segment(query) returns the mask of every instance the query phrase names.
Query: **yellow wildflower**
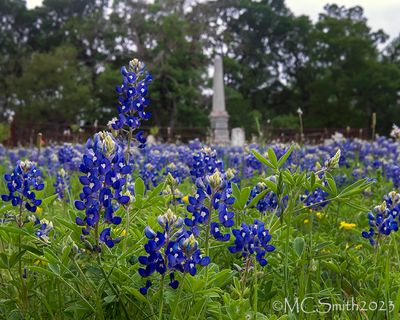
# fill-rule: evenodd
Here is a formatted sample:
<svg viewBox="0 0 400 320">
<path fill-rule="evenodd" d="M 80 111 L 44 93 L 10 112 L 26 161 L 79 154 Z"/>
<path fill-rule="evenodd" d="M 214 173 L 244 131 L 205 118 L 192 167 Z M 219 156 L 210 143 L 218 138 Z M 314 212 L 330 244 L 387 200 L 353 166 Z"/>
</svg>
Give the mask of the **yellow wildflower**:
<svg viewBox="0 0 400 320">
<path fill-rule="evenodd" d="M 304 224 L 308 224 L 310 222 L 309 219 L 305 219 L 303 222 Z"/>
<path fill-rule="evenodd" d="M 358 250 L 360 250 L 362 248 L 362 244 L 360 244 L 354 247 Z"/>
<path fill-rule="evenodd" d="M 37 207 L 36 209 L 36 213 L 40 214 L 41 212 L 42 214 L 43 208 L 41 207 Z"/>
<path fill-rule="evenodd" d="M 187 195 L 183 197 L 182 200 L 184 203 L 188 204 L 189 202 L 189 196 Z"/>
<path fill-rule="evenodd" d="M 321 212 L 316 212 L 316 216 L 318 219 L 322 219 L 323 215 Z"/>
<path fill-rule="evenodd" d="M 126 236 L 127 232 L 126 234 L 126 229 L 123 229 L 121 233 L 121 236 Z"/>
<path fill-rule="evenodd" d="M 340 224 L 340 229 L 351 230 L 355 228 L 356 226 L 356 224 L 352 223 L 348 223 L 344 221 L 341 221 Z"/>
</svg>

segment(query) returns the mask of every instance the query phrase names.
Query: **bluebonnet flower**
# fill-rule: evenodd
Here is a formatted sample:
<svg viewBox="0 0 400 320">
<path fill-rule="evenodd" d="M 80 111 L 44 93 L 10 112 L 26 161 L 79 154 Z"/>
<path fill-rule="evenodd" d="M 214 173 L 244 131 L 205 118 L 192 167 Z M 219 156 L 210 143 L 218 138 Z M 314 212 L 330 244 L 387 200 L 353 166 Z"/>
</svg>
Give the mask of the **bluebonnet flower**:
<svg viewBox="0 0 400 320">
<path fill-rule="evenodd" d="M 110 248 L 114 247 L 115 244 L 120 242 L 121 239 L 119 238 L 112 239 L 111 234 L 111 228 L 105 228 L 100 234 L 100 238 L 99 236 L 100 241 L 104 243 Z M 115 224 L 117 224 L 116 222 Z"/>
<path fill-rule="evenodd" d="M 225 235 L 221 233 L 222 226 L 228 228 L 232 227 L 234 223 L 234 213 L 231 209 L 231 205 L 234 203 L 235 199 L 232 195 L 231 183 L 234 175 L 230 169 L 226 173 L 222 173 L 216 168 L 214 173 L 210 175 L 206 175 L 205 178 L 197 178 L 196 183 L 197 189 L 196 196 L 188 196 L 189 204 L 187 207 L 187 211 L 191 213 L 191 217 L 186 217 L 184 222 L 197 237 L 201 231 L 197 227 L 202 224 L 209 226 L 208 228 L 212 236 L 219 241 L 225 241 L 229 240 L 229 234 Z M 212 210 L 217 210 L 218 214 L 218 222 L 212 221 Z"/>
<path fill-rule="evenodd" d="M 162 228 L 162 232 L 159 231 L 155 232 L 149 227 L 145 227 L 145 235 L 149 240 L 144 246 L 147 256 L 139 256 L 139 261 L 144 267 L 137 270 L 142 277 L 148 277 L 156 272 L 163 275 L 169 270 L 170 286 L 175 289 L 178 287 L 179 283 L 175 278 L 174 272 L 190 273 L 193 277 L 197 271 L 197 266 L 207 266 L 210 262 L 209 257 L 203 257 L 198 247 L 198 243 L 192 233 L 186 231 L 183 226 L 183 220 L 178 218 L 169 208 L 166 213 L 158 217 L 158 223 Z M 152 282 L 148 280 L 145 286 L 139 290 L 143 294 L 147 294 Z"/>
<path fill-rule="evenodd" d="M 246 178 L 253 176 L 256 172 L 261 173 L 262 171 L 262 165 L 260 161 L 256 158 L 252 152 L 248 152 L 245 156 L 245 165 L 243 169 L 243 173 Z"/>
<path fill-rule="evenodd" d="M 387 236 L 391 234 L 391 232 L 398 232 L 398 224 L 400 209 L 400 194 L 394 191 L 393 191 L 384 197 L 384 200 L 382 204 L 374 208 L 373 212 L 369 212 L 368 215 L 369 223 L 370 227 L 368 231 L 363 231 L 362 236 L 370 241 L 371 245 L 377 245 L 378 240 L 382 235 Z"/>
<path fill-rule="evenodd" d="M 107 132 L 100 132 L 95 135 L 93 141 L 89 140 L 87 144 L 87 149 L 80 167 L 80 170 L 84 175 L 78 178 L 83 186 L 82 191 L 79 196 L 80 200 L 75 201 L 75 207 L 79 210 L 85 211 L 86 215 L 83 219 L 78 216 L 75 223 L 83 227 L 82 232 L 82 239 L 87 241 L 87 237 L 92 234 L 93 239 L 97 233 L 100 223 L 119 225 L 123 219 L 115 214 L 120 205 L 126 205 L 130 200 L 130 196 L 123 194 L 123 189 L 126 183 L 126 175 L 130 174 L 132 170 L 130 166 L 126 164 L 122 149 L 116 142 L 111 134 Z M 99 239 L 94 239 L 96 244 L 98 240 L 111 248 L 121 239 L 112 239 L 110 235 L 112 229 L 106 228 L 100 234 Z M 94 246 L 94 250 L 100 251 L 100 247 Z"/>
<path fill-rule="evenodd" d="M 170 202 L 170 205 L 176 206 L 178 204 L 182 204 L 184 203 L 182 199 L 184 197 L 183 193 L 178 189 L 179 182 L 169 173 L 168 173 L 165 180 L 166 184 L 166 185 L 162 193 L 165 196 L 172 195 L 172 198 Z"/>
<path fill-rule="evenodd" d="M 146 188 L 148 190 L 152 187 L 156 186 L 158 184 L 159 180 L 159 174 L 157 169 L 150 163 L 146 163 L 148 164 L 145 164 L 140 168 L 139 173 L 145 184 Z"/>
<path fill-rule="evenodd" d="M 138 143 L 138 147 L 141 148 L 145 147 L 146 139 L 143 131 L 138 131 L 133 137 L 133 133 L 140 128 L 141 121 L 150 119 L 151 113 L 145 110 L 151 102 L 147 96 L 149 83 L 153 80 L 147 69 L 145 64 L 137 59 L 134 59 L 129 62 L 128 68 L 124 67 L 121 68 L 122 84 L 116 87 L 116 90 L 119 95 L 118 117 L 112 119 L 108 124 L 110 130 L 117 135 L 121 135 L 121 133 L 127 134 L 130 138 L 134 138 Z"/>
<path fill-rule="evenodd" d="M 65 199 L 66 194 L 65 193 L 69 191 L 71 187 L 70 186 L 70 178 L 69 176 L 63 168 L 62 168 L 58 171 L 54 185 L 56 192 L 58 195 L 59 199 L 63 199 L 67 202 L 69 201 L 66 197 Z"/>
<path fill-rule="evenodd" d="M 152 284 L 153 283 L 149 280 L 147 280 L 145 285 L 146 286 L 139 289 L 139 290 L 141 294 L 146 295 L 147 295 L 149 287 L 150 288 Z"/>
<path fill-rule="evenodd" d="M 328 193 L 319 188 L 318 188 L 311 192 L 311 193 L 307 190 L 306 189 L 305 194 L 300 197 L 301 201 L 303 202 L 305 206 L 309 207 L 313 210 L 317 210 L 316 211 L 320 210 L 326 206 L 327 206 L 328 202 L 326 200 L 329 195 Z"/>
<path fill-rule="evenodd" d="M 177 182 L 179 184 L 184 180 L 188 172 L 187 171 L 187 167 L 180 164 L 171 163 L 166 166 L 164 174 L 165 175 L 171 174 L 172 176 Z"/>
<path fill-rule="evenodd" d="M 231 253 L 241 253 L 242 257 L 246 259 L 255 254 L 256 259 L 261 266 L 265 266 L 267 263 L 267 259 L 265 258 L 266 252 L 271 252 L 275 250 L 274 246 L 269 244 L 271 237 L 268 229 L 265 229 L 264 223 L 258 220 L 254 220 L 254 224 L 250 224 L 242 223 L 242 224 L 240 229 L 233 229 L 232 232 L 235 237 L 234 246 L 227 247 Z"/>
<path fill-rule="evenodd" d="M 35 164 L 28 160 L 23 161 L 19 161 L 11 174 L 5 174 L 5 179 L 9 193 L 1 196 L 2 200 L 6 202 L 10 201 L 13 206 L 20 206 L 25 205 L 26 209 L 31 212 L 35 212 L 37 208 L 42 202 L 42 200 L 36 198 L 35 191 L 43 190 L 44 186 L 42 182 L 41 170 L 37 169 Z"/>
<path fill-rule="evenodd" d="M 279 202 L 278 198 L 273 191 L 269 191 L 256 203 L 255 208 L 261 213 L 274 212 L 279 218 L 287 206 L 288 196 L 284 196 Z M 247 204 L 249 204 L 253 198 L 268 188 L 266 184 L 262 182 L 259 182 L 252 188 Z M 272 176 L 267 178 L 275 182 L 276 179 L 275 176 Z"/>
<path fill-rule="evenodd" d="M 197 152 L 191 159 L 191 162 L 189 163 L 190 173 L 194 182 L 196 179 L 205 177 L 208 173 L 208 175 L 213 174 L 216 169 L 221 172 L 223 172 L 223 163 L 217 157 L 217 153 L 209 147 L 204 147 L 201 151 Z"/>
<path fill-rule="evenodd" d="M 66 143 L 59 148 L 57 155 L 58 155 L 58 160 L 64 170 L 71 171 L 76 170 L 77 168 L 75 163 L 75 159 L 77 159 L 79 154 L 73 145 Z"/>
<path fill-rule="evenodd" d="M 29 220 L 33 221 L 35 227 L 37 228 L 34 234 L 37 237 L 41 240 L 47 243 L 49 242 L 49 234 L 53 229 L 53 224 L 52 222 L 45 219 L 40 220 L 37 216 L 33 216 L 29 217 Z"/>
</svg>

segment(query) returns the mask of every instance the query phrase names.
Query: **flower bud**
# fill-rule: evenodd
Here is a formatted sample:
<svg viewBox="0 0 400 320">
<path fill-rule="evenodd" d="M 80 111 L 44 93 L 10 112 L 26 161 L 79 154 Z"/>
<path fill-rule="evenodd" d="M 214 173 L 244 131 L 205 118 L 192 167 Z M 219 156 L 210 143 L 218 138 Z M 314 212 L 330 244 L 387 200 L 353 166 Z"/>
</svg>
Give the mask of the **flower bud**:
<svg viewBox="0 0 400 320">
<path fill-rule="evenodd" d="M 212 189 L 217 190 L 221 187 L 222 182 L 223 182 L 221 174 L 217 168 L 214 173 L 210 176 L 208 177 L 208 181 Z"/>
<path fill-rule="evenodd" d="M 136 202 L 134 201 L 136 200 L 134 194 L 133 196 L 129 190 L 127 190 L 122 194 L 128 196 L 130 199 L 131 204 L 132 202 Z"/>
<path fill-rule="evenodd" d="M 377 206 L 374 208 L 376 212 L 380 212 L 381 213 L 385 212 L 385 211 L 387 207 L 386 201 L 383 201 L 381 205 Z"/>
<path fill-rule="evenodd" d="M 25 161 L 20 161 L 20 165 L 19 163 L 21 169 L 23 170 L 21 171 L 27 172 L 34 166 L 34 162 L 27 160 L 23 160 Z"/>
<path fill-rule="evenodd" d="M 160 215 L 158 218 L 158 222 L 162 228 L 166 228 L 166 230 L 177 228 L 179 228 L 182 226 L 183 222 L 182 218 L 176 216 L 171 209 L 169 209 L 163 214 L 165 215 Z"/>
<path fill-rule="evenodd" d="M 339 162 L 341 155 L 341 151 L 342 150 L 338 149 L 335 155 L 327 161 L 325 162 L 325 166 L 327 170 L 333 169 L 338 167 L 339 166 Z"/>
<path fill-rule="evenodd" d="M 186 256 L 190 256 L 196 251 L 198 247 L 198 243 L 193 234 L 192 233 L 189 237 L 184 240 L 181 246 L 181 247 L 184 252 Z"/>
<path fill-rule="evenodd" d="M 166 182 L 169 186 L 174 187 L 178 184 L 176 180 L 171 174 L 172 173 L 168 173 L 166 180 Z"/>
<path fill-rule="evenodd" d="M 97 133 L 94 138 L 95 145 L 95 149 L 99 149 L 103 152 L 108 156 L 112 155 L 115 152 L 116 148 L 116 143 L 111 133 L 106 131 L 102 131 L 98 133 Z"/>
<path fill-rule="evenodd" d="M 235 176 L 236 170 L 231 168 L 229 168 L 226 170 L 226 174 L 225 172 L 227 180 L 230 180 L 234 178 Z"/>
</svg>

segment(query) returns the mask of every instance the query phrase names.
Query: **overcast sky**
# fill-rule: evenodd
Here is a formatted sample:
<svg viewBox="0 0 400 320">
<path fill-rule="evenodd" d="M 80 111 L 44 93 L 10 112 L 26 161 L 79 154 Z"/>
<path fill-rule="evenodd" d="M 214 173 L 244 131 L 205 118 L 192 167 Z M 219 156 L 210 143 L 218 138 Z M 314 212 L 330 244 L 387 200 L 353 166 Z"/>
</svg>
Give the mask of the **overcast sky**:
<svg viewBox="0 0 400 320">
<path fill-rule="evenodd" d="M 317 21 L 319 13 L 323 12 L 323 8 L 326 3 L 333 3 L 349 7 L 359 5 L 364 8 L 364 14 L 368 19 L 369 26 L 375 31 L 382 28 L 392 39 L 400 35 L 400 0 L 335 0 L 331 1 L 323 0 L 286 0 L 288 7 L 297 15 L 305 14 L 311 17 L 313 21 Z"/>
<path fill-rule="evenodd" d="M 311 17 L 313 21 L 317 20 L 318 14 L 322 12 L 323 8 L 326 3 L 334 3 L 348 7 L 359 5 L 364 8 L 365 15 L 368 19 L 368 23 L 373 30 L 383 29 L 392 39 L 400 34 L 400 0 L 335 0 L 331 1 L 327 0 L 286 0 L 288 7 L 297 15 L 305 14 Z M 26 0 L 29 8 L 32 8 L 41 4 L 43 0 Z"/>
</svg>

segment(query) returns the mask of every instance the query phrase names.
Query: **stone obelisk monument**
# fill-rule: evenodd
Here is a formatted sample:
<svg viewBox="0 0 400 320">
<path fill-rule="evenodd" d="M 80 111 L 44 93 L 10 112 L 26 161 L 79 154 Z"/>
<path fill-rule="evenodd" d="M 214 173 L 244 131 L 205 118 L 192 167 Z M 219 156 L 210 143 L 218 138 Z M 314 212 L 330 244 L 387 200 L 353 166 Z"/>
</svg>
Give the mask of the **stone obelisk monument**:
<svg viewBox="0 0 400 320">
<path fill-rule="evenodd" d="M 226 111 L 225 106 L 224 81 L 223 83 L 223 64 L 222 59 L 219 55 L 215 57 L 214 67 L 213 92 L 213 96 L 212 111 L 209 117 L 211 125 L 212 133 L 212 143 L 225 145 L 230 143 L 229 136 L 228 122 L 229 116 Z"/>
</svg>

